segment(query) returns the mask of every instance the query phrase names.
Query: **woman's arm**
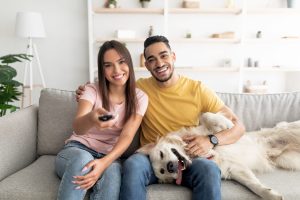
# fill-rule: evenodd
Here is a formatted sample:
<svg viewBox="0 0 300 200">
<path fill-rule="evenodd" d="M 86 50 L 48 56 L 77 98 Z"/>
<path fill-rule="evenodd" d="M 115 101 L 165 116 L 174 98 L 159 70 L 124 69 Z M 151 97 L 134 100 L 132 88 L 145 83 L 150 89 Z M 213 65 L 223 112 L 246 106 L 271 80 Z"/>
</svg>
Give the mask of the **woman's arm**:
<svg viewBox="0 0 300 200">
<path fill-rule="evenodd" d="M 94 124 L 91 113 L 93 105 L 89 101 L 85 100 L 79 100 L 78 103 L 77 112 L 74 119 L 73 124 L 73 129 L 76 134 L 83 134 L 87 132 L 93 125 Z"/>
<path fill-rule="evenodd" d="M 86 100 L 81 100 L 78 101 L 77 113 L 73 122 L 73 129 L 76 134 L 80 135 L 84 134 L 91 128 L 95 126 L 99 129 L 103 129 L 105 128 L 112 127 L 115 123 L 117 119 L 117 117 L 111 120 L 104 122 L 99 120 L 98 117 L 101 115 L 109 113 L 104 109 L 102 108 L 95 109 L 97 110 L 93 110 L 92 111 L 93 107 L 92 103 Z"/>
<path fill-rule="evenodd" d="M 114 160 L 115 160 L 121 156 L 127 149 L 131 143 L 141 123 L 143 117 L 141 115 L 137 114 L 136 117 L 131 117 L 126 123 L 116 144 L 110 153 L 105 156 L 104 158 L 106 161 L 109 166 Z"/>
<path fill-rule="evenodd" d="M 86 190 L 90 188 L 94 185 L 106 168 L 110 166 L 110 164 L 121 156 L 127 149 L 131 143 L 140 125 L 142 120 L 142 116 L 138 114 L 134 117 L 132 116 L 125 124 L 118 140 L 118 141 L 110 153 L 109 153 L 104 157 L 103 158 L 94 160 L 90 162 L 84 167 L 82 171 L 84 171 L 90 168 L 92 168 L 90 172 L 83 176 L 78 176 L 74 177 L 75 179 L 74 183 L 80 185 L 78 186 L 82 189 L 86 189 Z"/>
</svg>

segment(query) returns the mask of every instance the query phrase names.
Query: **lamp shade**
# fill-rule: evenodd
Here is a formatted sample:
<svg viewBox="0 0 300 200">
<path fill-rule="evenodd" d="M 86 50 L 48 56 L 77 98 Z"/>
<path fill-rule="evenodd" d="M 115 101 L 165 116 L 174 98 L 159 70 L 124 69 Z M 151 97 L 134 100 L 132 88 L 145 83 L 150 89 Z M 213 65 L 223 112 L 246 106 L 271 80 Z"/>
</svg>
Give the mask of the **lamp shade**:
<svg viewBox="0 0 300 200">
<path fill-rule="evenodd" d="M 15 31 L 16 35 L 20 37 L 33 38 L 42 38 L 46 37 L 46 36 L 43 23 L 41 14 L 40 13 L 32 12 L 18 12 L 17 15 L 16 20 L 16 24 Z"/>
</svg>

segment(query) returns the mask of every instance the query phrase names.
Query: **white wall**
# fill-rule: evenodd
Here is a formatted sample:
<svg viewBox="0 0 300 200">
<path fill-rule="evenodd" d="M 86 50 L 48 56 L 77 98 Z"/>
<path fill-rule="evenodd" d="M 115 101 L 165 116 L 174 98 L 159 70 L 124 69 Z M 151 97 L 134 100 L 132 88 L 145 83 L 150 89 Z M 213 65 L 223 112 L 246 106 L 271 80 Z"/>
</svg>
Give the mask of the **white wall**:
<svg viewBox="0 0 300 200">
<path fill-rule="evenodd" d="M 209 14 L 168 14 L 167 36 L 171 40 L 185 37 L 187 31 L 191 32 L 193 38 L 208 38 L 211 34 L 229 31 L 234 31 L 237 39 L 243 36 L 247 39 L 255 39 L 256 31 L 262 31 L 262 39 L 272 40 L 269 42 L 253 42 L 232 44 L 192 43 L 171 42 L 171 45 L 177 56 L 175 66 L 180 67 L 220 67 L 223 59 L 230 59 L 233 67 L 244 67 L 248 58 L 251 57 L 253 61 L 259 61 L 260 67 L 280 66 L 281 69 L 288 68 L 293 68 L 300 69 L 300 60 L 297 55 L 300 50 L 300 39 L 286 42 L 277 42 L 282 36 L 297 36 L 300 38 L 300 26 L 297 26 L 300 20 L 300 3 L 297 4 L 299 13 L 292 14 L 283 12 L 250 14 L 243 19 L 243 15 Z M 266 80 L 270 89 L 267 91 L 271 93 L 300 90 L 300 84 L 290 84 L 290 82 L 296 82 L 300 72 L 295 72 L 290 73 L 265 71 L 255 72 L 244 72 L 241 80 L 239 72 L 210 72 L 181 70 L 180 73 L 189 77 L 200 80 L 206 83 L 214 89 L 223 92 L 239 92 L 242 84 L 249 80 L 254 84 L 259 84 Z M 123 29 L 128 29 L 136 31 L 137 38 L 146 38 L 150 24 L 154 27 L 154 34 L 164 34 L 164 16 L 160 14 L 118 14 L 106 13 L 94 16 L 95 24 L 94 37 L 110 38 L 114 36 L 116 30 Z M 247 4 L 248 9 L 258 8 L 262 9 L 267 8 L 286 8 L 286 0 L 244 0 Z M 139 66 L 139 57 L 143 50 L 142 46 L 142 42 L 128 42 L 127 46 L 131 52 L 135 67 Z M 200 8 L 220 8 L 224 7 L 226 0 L 200 0 Z M 138 1 L 118 0 L 118 6 L 122 8 L 131 8 L 140 7 Z M 163 8 L 164 4 L 164 0 L 153 0 L 149 3 L 151 8 Z M 182 0 L 168 0 L 169 8 L 181 7 Z M 149 76 L 149 73 L 141 71 L 136 71 L 137 77 L 142 77 Z M 94 6 L 102 7 L 104 5 L 100 1 L 94 0 Z M 242 7 L 243 0 L 235 0 L 237 7 Z M 296 74 L 291 76 L 292 73 Z"/>
<path fill-rule="evenodd" d="M 87 11 L 87 5 L 86 0 L 4 0 L 0 0 L 0 55 L 22 53 L 26 52 L 27 39 L 23 38 L 17 38 L 14 33 L 16 13 L 19 11 L 31 11 L 40 12 L 42 15 L 47 36 L 46 38 L 33 40 L 37 46 L 41 63 L 43 70 L 47 87 L 70 90 L 74 90 L 78 85 L 88 81 L 88 46 Z M 18 72 L 17 79 L 22 82 L 24 71 L 24 63 L 14 65 Z M 34 82 L 41 84 L 37 69 L 35 67 Z"/>
<path fill-rule="evenodd" d="M 88 42 L 87 9 L 86 0 L 0 0 L 0 55 L 25 52 L 27 41 L 21 38 L 15 38 L 14 33 L 15 19 L 17 11 L 34 11 L 42 13 L 47 36 L 47 38 L 36 40 L 41 62 L 44 72 L 47 87 L 72 90 L 88 80 Z M 239 33 L 240 21 L 240 17 L 234 16 L 225 16 L 203 15 L 198 23 L 192 22 L 192 15 L 181 16 L 179 15 L 171 18 L 168 27 L 175 30 L 169 32 L 169 36 L 183 36 L 190 26 L 195 36 L 205 36 L 217 31 L 235 30 Z M 201 44 L 197 47 L 196 51 L 191 49 L 186 50 L 185 44 L 172 44 L 173 47 L 177 54 L 177 66 L 184 65 L 213 66 L 217 63 L 219 63 L 221 58 L 228 57 L 232 58 L 233 64 L 238 63 L 239 48 L 231 45 L 224 45 L 227 47 L 222 47 L 222 45 L 209 45 Z M 252 16 L 247 27 L 247 31 L 253 35 L 258 29 L 262 29 L 264 35 L 280 33 L 283 29 L 287 29 L 291 35 L 300 35 L 300 26 L 295 22 L 300 21 L 299 15 L 293 15 L 286 18 L 291 18 L 293 21 L 284 23 L 285 16 L 280 14 L 272 16 Z M 282 64 L 297 65 L 300 69 L 300 60 L 297 56 L 300 46 L 298 42 L 296 45 L 284 47 L 277 46 L 273 48 L 272 45 L 267 51 L 260 46 L 249 47 L 249 55 L 257 56 L 261 63 L 266 62 L 266 64 Z M 124 28 L 132 26 L 138 28 L 137 32 L 140 37 L 147 34 L 149 25 L 154 25 L 156 34 L 162 34 L 162 29 L 163 17 L 150 15 L 146 15 L 137 17 L 129 16 L 128 19 L 134 20 L 134 23 L 125 19 L 121 24 L 117 18 L 111 17 L 99 19 L 99 34 L 109 30 L 100 30 L 107 26 L 116 30 L 119 27 Z M 185 73 L 193 78 L 203 80 L 215 89 L 219 91 L 236 91 L 238 82 L 238 74 L 224 72 L 219 75 L 199 72 L 200 73 Z M 299 73 L 295 73 L 287 80 L 277 74 L 269 81 L 274 82 L 274 92 L 283 90 L 286 86 L 293 90 L 300 90 L 299 83 L 294 84 L 295 80 L 298 80 Z M 269 3 L 270 7 L 279 7 L 285 5 L 283 0 L 247 0 L 252 7 L 259 7 Z M 142 50 L 142 44 L 137 43 L 127 45 L 133 54 L 133 58 L 137 60 Z M 223 6 L 225 1 L 221 0 L 201 0 L 201 6 L 206 7 Z M 120 5 L 126 7 L 132 7 L 139 6 L 138 0 L 119 0 Z M 15 65 L 18 72 L 18 80 L 22 81 L 24 71 L 24 63 Z M 151 0 L 152 7 L 162 7 L 162 0 Z M 173 7 L 180 5 L 181 0 L 170 0 Z M 34 77 L 36 82 L 40 82 L 37 70 Z M 149 74 L 145 72 L 139 72 L 138 76 L 148 76 Z M 105 0 L 97 0 L 98 5 L 102 5 Z M 264 55 L 269 59 L 264 60 L 259 57 Z M 241 0 L 236 0 L 237 4 L 241 4 Z M 262 75 L 260 79 L 263 79 L 268 76 Z M 255 78 L 260 76 L 253 75 Z"/>
</svg>

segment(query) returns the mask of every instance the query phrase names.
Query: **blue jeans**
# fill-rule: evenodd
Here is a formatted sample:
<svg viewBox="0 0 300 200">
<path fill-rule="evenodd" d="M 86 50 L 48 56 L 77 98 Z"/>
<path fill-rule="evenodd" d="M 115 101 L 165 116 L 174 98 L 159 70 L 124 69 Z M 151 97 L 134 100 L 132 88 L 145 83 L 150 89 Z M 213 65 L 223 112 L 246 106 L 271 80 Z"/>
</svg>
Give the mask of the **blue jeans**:
<svg viewBox="0 0 300 200">
<path fill-rule="evenodd" d="M 181 185 L 192 189 L 192 200 L 221 200 L 221 175 L 220 170 L 216 164 L 212 161 L 207 159 L 201 158 L 197 158 L 193 160 L 192 165 L 183 171 L 182 183 Z M 157 183 L 159 181 L 154 174 L 149 158 L 142 154 L 138 153 L 131 156 L 123 163 L 123 167 L 122 182 L 120 194 L 120 200 L 146 200 L 146 186 Z"/>
<path fill-rule="evenodd" d="M 57 175 L 61 178 L 61 182 L 59 188 L 57 200 L 83 200 L 87 190 L 79 189 L 75 189 L 78 185 L 71 182 L 74 180 L 73 176 L 83 175 L 88 173 L 89 171 L 82 172 L 83 167 L 92 160 L 104 157 L 105 155 L 97 152 L 76 141 L 71 141 L 65 145 L 63 149 L 59 152 L 56 158 L 55 167 Z M 118 200 L 119 196 L 121 181 L 121 165 L 120 161 L 115 161 L 105 170 L 101 177 L 96 183 L 93 187 L 90 196 L 90 200 Z"/>
</svg>

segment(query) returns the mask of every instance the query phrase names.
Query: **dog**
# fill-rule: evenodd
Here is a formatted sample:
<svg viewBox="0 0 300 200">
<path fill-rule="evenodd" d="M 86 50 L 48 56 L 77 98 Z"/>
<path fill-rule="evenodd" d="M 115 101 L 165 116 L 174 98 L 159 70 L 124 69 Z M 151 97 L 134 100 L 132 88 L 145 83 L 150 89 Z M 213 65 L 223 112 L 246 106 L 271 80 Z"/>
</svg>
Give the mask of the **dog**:
<svg viewBox="0 0 300 200">
<path fill-rule="evenodd" d="M 208 154 L 203 156 L 214 161 L 219 166 L 223 179 L 232 179 L 247 187 L 256 194 L 264 199 L 271 200 L 282 200 L 283 196 L 276 191 L 262 184 L 255 175 L 254 172 L 263 173 L 272 171 L 275 167 L 291 170 L 300 170 L 300 120 L 292 123 L 283 122 L 279 123 L 273 128 L 267 128 L 256 131 L 245 133 L 236 143 L 228 145 L 217 146 L 210 150 Z M 172 132 L 161 138 L 155 143 L 146 144 L 136 151 L 149 156 L 154 172 L 160 183 L 175 183 L 180 185 L 181 181 L 182 171 L 192 163 L 192 158 L 186 153 L 185 148 L 187 144 L 183 141 L 182 137 L 186 135 L 205 135 L 214 134 L 224 130 L 232 128 L 234 125 L 230 120 L 220 113 L 203 113 L 200 118 L 201 125 L 188 129 L 184 128 L 178 131 Z"/>
</svg>

